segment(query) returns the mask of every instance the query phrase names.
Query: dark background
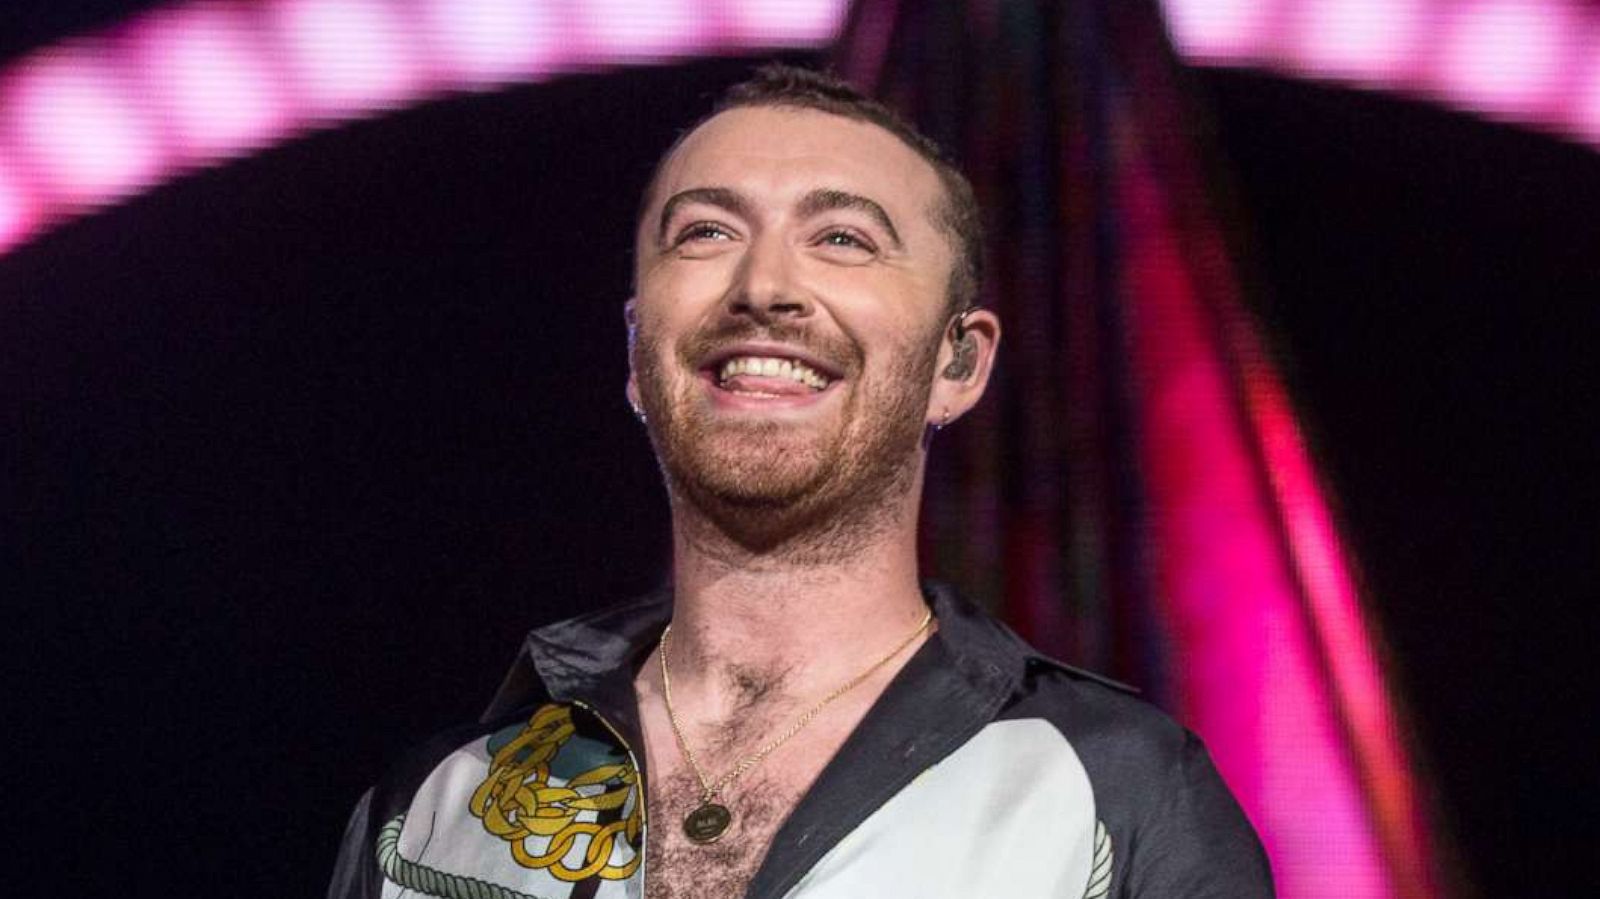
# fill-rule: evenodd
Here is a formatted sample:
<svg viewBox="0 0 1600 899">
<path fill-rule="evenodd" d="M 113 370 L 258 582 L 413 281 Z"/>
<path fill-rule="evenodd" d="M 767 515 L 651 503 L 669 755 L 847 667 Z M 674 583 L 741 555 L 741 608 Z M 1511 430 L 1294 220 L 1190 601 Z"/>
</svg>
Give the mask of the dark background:
<svg viewBox="0 0 1600 899">
<path fill-rule="evenodd" d="M 349 806 L 401 746 L 480 710 L 528 627 L 653 585 L 666 555 L 665 513 L 646 443 L 624 406 L 621 304 L 628 291 L 630 216 L 654 156 L 748 60 L 596 75 L 437 103 L 312 137 L 173 184 L 0 257 L 0 588 L 5 607 L 7 882 L 66 896 L 319 895 Z M 1596 631 L 1592 465 L 1595 303 L 1600 296 L 1600 155 L 1545 137 L 1410 102 L 1244 73 L 1198 72 L 1270 297 L 1261 309 L 1336 495 L 1456 853 L 1454 863 L 1488 896 L 1583 895 L 1597 835 L 1593 653 Z M 112 19 L 130 5 L 103 3 L 0 18 L 6 54 Z"/>
</svg>

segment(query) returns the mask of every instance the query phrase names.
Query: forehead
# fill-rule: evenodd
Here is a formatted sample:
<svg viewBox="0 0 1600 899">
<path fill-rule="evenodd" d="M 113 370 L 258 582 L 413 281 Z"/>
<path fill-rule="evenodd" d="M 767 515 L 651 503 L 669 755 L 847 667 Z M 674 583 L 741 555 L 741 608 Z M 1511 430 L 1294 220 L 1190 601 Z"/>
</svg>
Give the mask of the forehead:
<svg viewBox="0 0 1600 899">
<path fill-rule="evenodd" d="M 651 210 L 677 191 L 698 187 L 734 187 L 760 200 L 791 201 L 814 188 L 845 189 L 878 202 L 897 218 L 925 219 L 942 197 L 942 186 L 932 165 L 893 134 L 876 125 L 817 110 L 788 107 L 748 107 L 729 110 L 712 117 L 686 136 L 664 163 L 652 192 Z"/>
</svg>

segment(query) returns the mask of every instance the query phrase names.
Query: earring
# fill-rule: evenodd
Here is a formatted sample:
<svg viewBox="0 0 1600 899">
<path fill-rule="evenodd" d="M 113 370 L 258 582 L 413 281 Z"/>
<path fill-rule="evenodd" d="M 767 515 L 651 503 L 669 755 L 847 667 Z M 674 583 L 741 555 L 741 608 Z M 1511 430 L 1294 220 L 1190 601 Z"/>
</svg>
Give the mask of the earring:
<svg viewBox="0 0 1600 899">
<path fill-rule="evenodd" d="M 647 418 L 646 414 L 640 405 L 630 400 L 629 404 L 632 411 L 637 420 L 642 424 L 647 424 Z"/>
</svg>

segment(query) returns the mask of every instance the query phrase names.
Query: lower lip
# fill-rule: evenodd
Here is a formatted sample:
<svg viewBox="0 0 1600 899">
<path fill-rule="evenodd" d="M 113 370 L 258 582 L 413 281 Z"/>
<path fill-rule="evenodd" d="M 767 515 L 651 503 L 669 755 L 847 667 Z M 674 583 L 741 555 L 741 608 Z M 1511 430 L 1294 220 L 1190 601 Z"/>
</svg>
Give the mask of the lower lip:
<svg viewBox="0 0 1600 899">
<path fill-rule="evenodd" d="M 792 394 L 766 394 L 731 391 L 721 388 L 711 373 L 702 373 L 702 379 L 714 407 L 720 410 L 762 412 L 805 410 L 819 405 L 834 392 L 837 381 L 830 383 L 824 390 Z"/>
</svg>

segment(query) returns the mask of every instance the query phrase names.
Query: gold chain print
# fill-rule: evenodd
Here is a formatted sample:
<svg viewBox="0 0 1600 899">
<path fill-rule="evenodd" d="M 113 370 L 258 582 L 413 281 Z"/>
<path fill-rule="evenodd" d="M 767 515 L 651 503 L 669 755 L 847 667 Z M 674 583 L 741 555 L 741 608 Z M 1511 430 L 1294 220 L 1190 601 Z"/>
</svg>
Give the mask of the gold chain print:
<svg viewBox="0 0 1600 899">
<path fill-rule="evenodd" d="M 605 824 L 576 820 L 584 812 L 609 812 L 623 809 L 637 787 L 637 773 L 629 762 L 597 766 L 574 777 L 563 786 L 550 785 L 550 763 L 575 732 L 570 708 L 553 704 L 540 707 L 516 737 L 495 752 L 486 779 L 478 786 L 470 800 L 469 811 L 481 820 L 486 830 L 506 841 L 517 864 L 546 871 L 559 880 L 573 882 L 596 876 L 609 880 L 626 879 L 638 868 L 641 856 L 636 850 L 626 865 L 616 866 L 609 864 L 619 834 L 629 846 L 637 847 L 642 824 L 641 803 L 635 801 L 625 817 Z M 588 837 L 583 866 L 572 867 L 562 861 L 577 840 Z M 549 838 L 543 852 L 530 852 L 529 838 Z"/>
</svg>

